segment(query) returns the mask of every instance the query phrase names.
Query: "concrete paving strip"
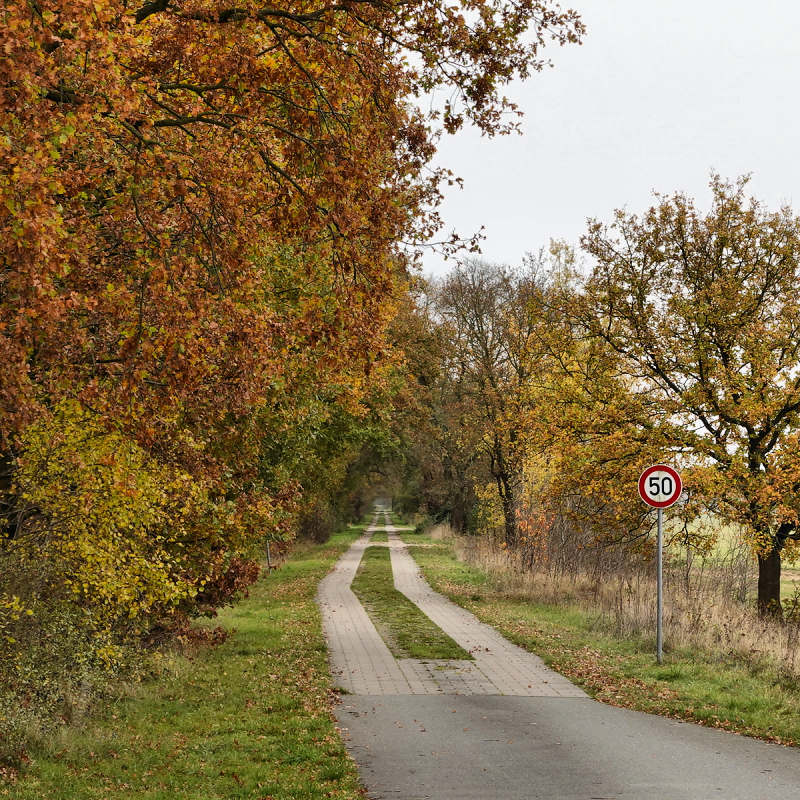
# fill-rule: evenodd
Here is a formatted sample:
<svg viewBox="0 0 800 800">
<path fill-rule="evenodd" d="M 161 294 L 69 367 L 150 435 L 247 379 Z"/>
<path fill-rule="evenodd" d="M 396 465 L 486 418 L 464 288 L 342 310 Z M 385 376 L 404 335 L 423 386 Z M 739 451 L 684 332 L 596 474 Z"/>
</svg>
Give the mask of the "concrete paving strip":
<svg viewBox="0 0 800 800">
<path fill-rule="evenodd" d="M 388 526 L 388 534 L 395 587 L 413 602 L 437 625 L 474 658 L 473 691 L 456 693 L 534 696 L 586 697 L 585 693 L 561 675 L 548 668 L 540 658 L 510 642 L 493 628 L 481 622 L 471 613 L 433 591 L 425 580 L 407 548 L 393 528 Z"/>
<path fill-rule="evenodd" d="M 375 528 L 373 523 L 338 561 L 333 570 L 319 585 L 317 599 L 322 612 L 323 628 L 328 647 L 332 673 L 335 685 L 352 694 L 413 694 L 418 680 L 409 681 L 381 637 L 358 599 L 350 589 L 365 549 Z"/>
<path fill-rule="evenodd" d="M 371 535 L 379 526 L 374 522 L 342 557 L 333 570 L 320 584 L 318 596 L 335 684 L 351 694 L 405 694 L 491 695 L 587 697 L 583 692 L 562 676 L 546 667 L 538 657 L 509 642 L 492 628 L 432 590 L 421 575 L 416 564 L 393 527 L 386 522 L 379 527 L 387 529 L 395 587 L 421 608 L 430 619 L 473 656 L 474 660 L 451 660 L 395 659 L 384 642 L 358 599 L 350 588 Z"/>
</svg>

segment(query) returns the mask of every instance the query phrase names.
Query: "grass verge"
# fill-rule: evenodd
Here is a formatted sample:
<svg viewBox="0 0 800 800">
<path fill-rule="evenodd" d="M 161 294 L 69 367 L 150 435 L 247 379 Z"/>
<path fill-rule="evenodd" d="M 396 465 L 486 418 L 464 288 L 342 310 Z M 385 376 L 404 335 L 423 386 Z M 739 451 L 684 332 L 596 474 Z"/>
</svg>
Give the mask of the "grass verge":
<svg viewBox="0 0 800 800">
<path fill-rule="evenodd" d="M 458 560 L 449 544 L 427 540 L 432 546 L 415 548 L 412 553 L 432 587 L 495 628 L 512 641 L 539 655 L 547 664 L 580 685 L 595 699 L 613 705 L 673 717 L 786 744 L 800 744 L 800 690 L 795 681 L 768 662 L 746 664 L 738 657 L 720 658 L 696 649 L 666 651 L 663 665 L 655 664 L 655 639 L 619 638 L 600 624 L 597 616 L 575 607 L 533 603 L 530 598 L 504 590 L 502 579 Z"/>
<path fill-rule="evenodd" d="M 348 800 L 363 798 L 354 764 L 347 755 L 330 714 L 330 680 L 318 609 L 314 600 L 317 584 L 340 554 L 363 530 L 355 527 L 336 535 L 325 545 L 299 546 L 286 565 L 251 586 L 250 598 L 221 613 L 215 623 L 235 632 L 219 647 L 199 651 L 193 658 L 173 657 L 163 675 L 136 688 L 133 695 L 104 710 L 79 730 L 70 729 L 45 752 L 35 754 L 30 770 L 14 784 L 0 785 L 0 796 L 22 800 L 174 800 L 275 800 L 329 798 Z"/>
<path fill-rule="evenodd" d="M 437 626 L 414 604 L 394 588 L 389 549 L 385 547 L 368 547 L 365 551 L 359 569 L 351 587 L 364 606 L 393 655 L 400 658 L 437 659 L 471 659 L 471 656 Z"/>
</svg>

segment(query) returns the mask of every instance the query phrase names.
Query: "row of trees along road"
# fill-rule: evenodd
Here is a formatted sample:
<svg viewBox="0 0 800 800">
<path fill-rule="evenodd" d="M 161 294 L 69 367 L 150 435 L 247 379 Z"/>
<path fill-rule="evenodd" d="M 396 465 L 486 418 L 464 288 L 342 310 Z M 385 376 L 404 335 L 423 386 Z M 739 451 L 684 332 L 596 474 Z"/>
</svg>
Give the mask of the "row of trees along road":
<svg viewBox="0 0 800 800">
<path fill-rule="evenodd" d="M 758 609 L 763 613 L 780 613 L 781 558 L 795 555 L 799 531 L 800 492 L 800 221 L 788 207 L 773 213 L 745 194 L 746 179 L 732 184 L 712 178 L 713 207 L 705 215 L 685 196 L 662 197 L 642 216 L 618 212 L 610 226 L 593 221 L 582 241 L 589 268 L 578 270 L 571 249 L 558 244 L 516 269 L 470 260 L 427 288 L 417 310 L 433 333 L 410 343 L 410 364 L 425 363 L 435 352 L 439 370 L 422 370 L 419 392 L 429 420 L 411 445 L 408 474 L 423 473 L 426 480 L 408 483 L 410 490 L 434 515 L 449 515 L 456 527 L 467 529 L 470 511 L 489 488 L 504 521 L 505 545 L 536 555 L 536 540 L 556 523 L 583 526 L 596 542 L 617 541 L 640 547 L 652 523 L 636 494 L 637 475 L 649 464 L 664 459 L 682 468 L 688 498 L 672 511 L 686 522 L 707 514 L 742 525 L 758 564 Z"/>
<path fill-rule="evenodd" d="M 0 714 L 4 731 L 21 695 L 58 714 L 71 679 L 84 686 L 93 669 L 114 671 L 123 643 L 160 633 L 193 614 L 211 612 L 252 580 L 263 539 L 292 537 L 304 502 L 341 506 L 365 470 L 391 443 L 384 421 L 398 368 L 385 329 L 404 293 L 413 246 L 438 230 L 439 185 L 450 173 L 430 166 L 438 134 L 471 123 L 490 136 L 514 128 L 513 108 L 501 95 L 503 84 L 543 69 L 542 46 L 578 42 L 584 30 L 578 15 L 541 0 L 413 0 L 407 3 L 226 0 L 6 0 L 0 10 L 0 558 Z M 440 106 L 414 100 L 442 89 L 449 100 Z"/>
</svg>

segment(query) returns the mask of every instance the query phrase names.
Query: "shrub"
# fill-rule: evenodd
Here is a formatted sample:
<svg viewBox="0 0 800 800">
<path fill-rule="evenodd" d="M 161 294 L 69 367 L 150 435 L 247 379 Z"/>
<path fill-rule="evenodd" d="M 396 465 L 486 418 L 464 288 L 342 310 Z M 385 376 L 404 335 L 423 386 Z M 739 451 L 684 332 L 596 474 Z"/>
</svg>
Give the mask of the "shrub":
<svg viewBox="0 0 800 800">
<path fill-rule="evenodd" d="M 328 504 L 322 501 L 318 501 L 309 505 L 308 510 L 302 513 L 298 520 L 298 537 L 318 543 L 327 542 L 334 530 L 336 522 L 333 512 Z"/>
<path fill-rule="evenodd" d="M 0 601 L 0 626 L 5 630 L 0 645 L 0 661 L 3 665 L 0 687 L 0 765 L 19 767 L 27 761 L 26 752 L 31 745 L 50 741 L 59 727 L 80 721 L 98 698 L 108 695 L 124 678 L 136 678 L 140 663 L 139 654 L 134 647 L 124 645 L 110 632 L 97 629 L 82 610 L 70 602 L 38 599 L 29 603 L 21 615 L 16 600 L 11 605 L 7 599 Z"/>
<path fill-rule="evenodd" d="M 105 429 L 98 417 L 74 401 L 65 401 L 24 431 L 12 483 L 3 498 L 7 525 L 0 532 L 0 761 L 15 768 L 24 762 L 26 745 L 50 737 L 57 727 L 82 716 L 95 698 L 102 696 L 127 675 L 134 676 L 146 661 L 142 644 L 162 643 L 166 638 L 190 638 L 188 618 L 206 614 L 242 595 L 258 575 L 258 563 L 238 554 L 255 547 L 252 530 L 263 530 L 262 508 L 254 501 L 244 510 L 228 500 L 214 500 L 206 487 L 187 474 L 157 461 L 121 431 Z M 220 632 L 209 638 L 218 642 Z"/>
</svg>

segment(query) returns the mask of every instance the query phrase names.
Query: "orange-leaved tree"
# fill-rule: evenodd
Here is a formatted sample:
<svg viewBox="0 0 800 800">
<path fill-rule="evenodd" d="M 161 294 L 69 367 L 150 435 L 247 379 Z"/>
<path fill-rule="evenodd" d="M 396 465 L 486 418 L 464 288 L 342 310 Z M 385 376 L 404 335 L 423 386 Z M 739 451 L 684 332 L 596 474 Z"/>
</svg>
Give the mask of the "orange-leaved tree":
<svg viewBox="0 0 800 800">
<path fill-rule="evenodd" d="M 121 0 L 11 1 L 2 13 L 0 77 L 0 229 L 0 357 L 6 366 L 0 379 L 0 431 L 4 473 L 12 472 L 21 432 L 64 398 L 75 398 L 114 428 L 120 427 L 159 460 L 186 468 L 222 495 L 240 498 L 255 482 L 253 451 L 260 437 L 258 423 L 301 375 L 353 406 L 378 355 L 402 259 L 402 242 L 419 241 L 435 230 L 440 171 L 425 172 L 434 150 L 432 124 L 455 130 L 467 117 L 489 133 L 505 129 L 508 106 L 497 90 L 504 82 L 544 66 L 539 51 L 545 40 L 577 41 L 583 29 L 577 16 L 538 1 L 386 4 L 378 2 L 333 5 L 301 1 L 278 6 L 210 0 L 154 0 L 133 6 Z M 445 105 L 439 122 L 420 113 L 409 99 L 447 84 L 463 102 Z"/>
<path fill-rule="evenodd" d="M 147 420 L 130 420 L 148 446 L 164 433 L 151 421 L 172 420 L 188 404 L 211 423 L 258 395 L 283 358 L 279 344 L 293 335 L 264 301 L 265 288 L 251 255 L 265 241 L 315 252 L 296 274 L 295 287 L 312 285 L 320 258 L 334 265 L 337 291 L 354 292 L 346 304 L 348 335 L 368 344 L 377 300 L 390 291 L 398 242 L 428 235 L 437 224 L 430 214 L 442 173 L 424 174 L 434 148 L 426 118 L 406 101 L 415 94 L 449 84 L 460 92 L 464 107 L 446 106 L 442 124 L 453 130 L 468 116 L 489 133 L 503 128 L 506 105 L 498 93 L 499 84 L 541 66 L 539 46 L 548 35 L 560 41 L 576 40 L 582 29 L 576 17 L 539 2 L 465 2 L 462 8 L 435 1 L 390 6 L 379 2 L 333 5 L 301 1 L 277 6 L 209 0 L 150 0 L 135 6 L 121 0 L 11 0 L 1 12 L 0 131 L 2 262 L 2 430 L 6 438 L 40 412 L 46 395 L 78 390 L 91 403 L 134 418 L 131 399 Z M 415 52 L 417 66 L 411 67 L 406 53 Z M 522 40 L 532 26 L 533 41 Z M 305 324 L 317 323 L 313 310 Z"/>
<path fill-rule="evenodd" d="M 731 183 L 712 177 L 713 207 L 704 215 L 687 196 L 660 197 L 658 203 L 641 217 L 618 212 L 612 227 L 593 222 L 582 244 L 594 259 L 594 268 L 577 306 L 582 325 L 614 352 L 618 368 L 658 433 L 661 456 L 683 465 L 693 501 L 746 528 L 759 564 L 758 603 L 761 613 L 780 612 L 781 555 L 800 538 L 800 459 L 797 454 L 800 430 L 800 221 L 788 207 L 774 212 L 745 195 L 746 179 Z M 630 487 L 631 502 L 635 502 L 635 487 Z"/>
<path fill-rule="evenodd" d="M 0 414 L 0 559 L 16 559 L 13 569 L 0 566 L 0 616 L 46 618 L 39 606 L 59 597 L 91 628 L 141 630 L 178 607 L 191 612 L 218 604 L 254 570 L 232 574 L 243 557 L 255 557 L 262 536 L 290 535 L 302 491 L 322 475 L 342 484 L 348 477 L 341 453 L 357 454 L 372 402 L 381 397 L 392 362 L 384 333 L 403 288 L 409 249 L 438 230 L 439 183 L 449 174 L 430 168 L 437 132 L 471 121 L 490 134 L 510 128 L 502 84 L 543 67 L 541 46 L 578 40 L 584 30 L 577 15 L 543 0 L 415 0 L 411 3 L 220 0 L 7 0 L 0 9 Z M 422 112 L 414 99 L 445 86 L 451 99 L 439 111 Z"/>
</svg>

